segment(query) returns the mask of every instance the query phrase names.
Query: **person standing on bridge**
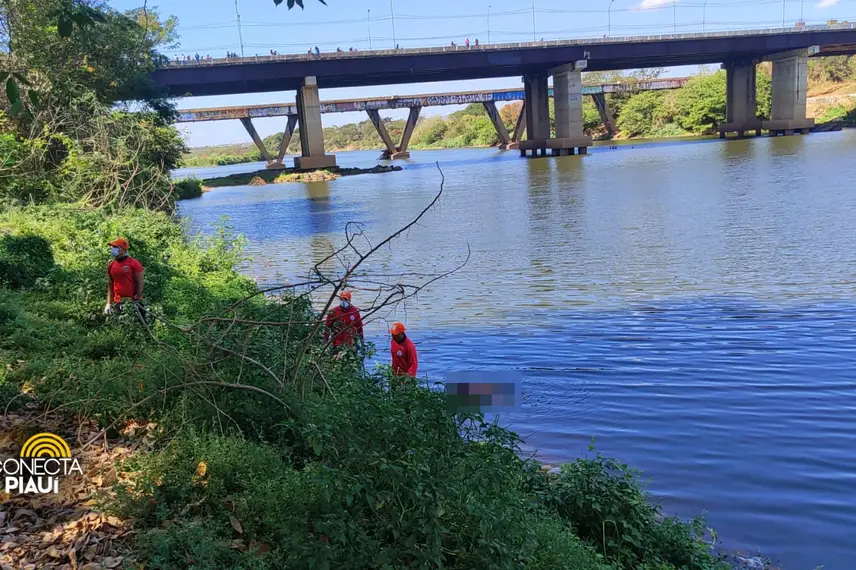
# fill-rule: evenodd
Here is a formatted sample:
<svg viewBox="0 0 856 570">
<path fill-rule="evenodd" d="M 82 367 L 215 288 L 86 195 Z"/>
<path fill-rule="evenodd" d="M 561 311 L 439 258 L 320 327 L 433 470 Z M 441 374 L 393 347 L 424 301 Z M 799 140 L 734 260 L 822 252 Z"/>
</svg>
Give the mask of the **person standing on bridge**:
<svg viewBox="0 0 856 570">
<path fill-rule="evenodd" d="M 469 38 L 466 38 L 465 43 L 465 45 L 468 49 L 470 46 L 470 42 Z"/>
<path fill-rule="evenodd" d="M 315 54 L 318 56 L 320 56 L 320 51 L 318 47 L 319 46 L 315 46 Z"/>
<path fill-rule="evenodd" d="M 398 376 L 405 376 L 416 377 L 418 365 L 418 361 L 417 352 L 414 344 L 405 334 L 405 326 L 399 322 L 395 322 L 390 329 L 391 339 L 391 364 L 394 374 Z"/>
<path fill-rule="evenodd" d="M 359 309 L 351 304 L 352 295 L 350 291 L 344 291 L 339 294 L 340 304 L 328 313 L 325 324 L 325 342 L 329 341 L 331 336 L 333 337 L 332 344 L 334 351 L 347 347 L 356 347 L 361 348 L 364 344 L 363 325 Z"/>
</svg>

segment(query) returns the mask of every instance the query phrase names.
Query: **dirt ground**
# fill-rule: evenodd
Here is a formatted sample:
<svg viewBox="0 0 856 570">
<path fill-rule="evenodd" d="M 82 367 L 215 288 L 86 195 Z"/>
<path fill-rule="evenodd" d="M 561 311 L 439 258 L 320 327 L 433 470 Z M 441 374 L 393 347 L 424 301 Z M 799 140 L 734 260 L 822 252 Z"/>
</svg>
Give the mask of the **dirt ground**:
<svg viewBox="0 0 856 570">
<path fill-rule="evenodd" d="M 17 412 L 0 415 L 0 461 L 19 457 L 21 446 L 31 436 L 41 432 L 48 432 L 61 436 L 70 446 L 73 458 L 79 461 L 83 474 L 60 478 L 58 494 L 0 494 L 0 570 L 100 570 L 126 567 L 130 562 L 121 550 L 124 539 L 133 532 L 131 522 L 98 511 L 98 497 L 108 493 L 118 479 L 117 464 L 132 454 L 148 447 L 154 437 L 147 435 L 150 426 L 142 427 L 132 423 L 122 431 L 127 437 L 109 440 L 101 434 L 95 422 L 66 416 L 46 415 L 34 407 Z M 94 439 L 95 443 L 83 450 L 84 444 Z"/>
</svg>

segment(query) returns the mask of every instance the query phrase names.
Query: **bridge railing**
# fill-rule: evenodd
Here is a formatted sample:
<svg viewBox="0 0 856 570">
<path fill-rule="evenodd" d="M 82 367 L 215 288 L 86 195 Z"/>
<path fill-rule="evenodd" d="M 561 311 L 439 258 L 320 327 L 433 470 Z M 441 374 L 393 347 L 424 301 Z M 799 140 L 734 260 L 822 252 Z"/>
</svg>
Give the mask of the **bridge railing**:
<svg viewBox="0 0 856 570">
<path fill-rule="evenodd" d="M 292 54 L 260 55 L 230 58 L 219 58 L 164 61 L 160 68 L 193 67 L 292 61 L 303 61 L 384 56 L 436 54 L 475 51 L 494 51 L 548 47 L 626 43 L 674 40 L 727 38 L 741 36 L 759 36 L 789 33 L 805 33 L 856 29 L 856 23 L 848 22 L 841 22 L 835 24 L 813 25 L 759 29 L 634 36 L 550 40 L 531 42 L 522 42 L 460 46 L 451 46 L 416 48 L 331 52 Z"/>
</svg>

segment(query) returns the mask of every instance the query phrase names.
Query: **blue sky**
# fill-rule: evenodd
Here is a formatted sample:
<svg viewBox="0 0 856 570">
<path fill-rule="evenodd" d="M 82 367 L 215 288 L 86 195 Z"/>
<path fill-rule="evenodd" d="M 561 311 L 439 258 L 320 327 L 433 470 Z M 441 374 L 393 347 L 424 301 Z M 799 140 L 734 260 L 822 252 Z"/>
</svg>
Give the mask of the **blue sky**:
<svg viewBox="0 0 856 570">
<path fill-rule="evenodd" d="M 245 55 L 266 54 L 273 48 L 280 53 L 299 53 L 317 45 L 323 52 L 352 47 L 364 50 L 375 48 L 439 46 L 468 39 L 487 43 L 489 30 L 491 43 L 547 39 L 602 37 L 611 25 L 610 36 L 694 32 L 782 26 L 783 17 L 789 26 L 803 16 L 807 23 L 824 23 L 830 19 L 856 21 L 856 0 L 648 0 L 533 0 L 377 0 L 327 0 L 327 8 L 315 0 L 305 0 L 306 9 L 287 10 L 285 2 L 277 8 L 271 0 L 237 0 Z M 241 52 L 234 0 L 148 0 L 164 15 L 178 16 L 181 47 L 167 55 L 196 54 L 221 57 L 228 51 Z M 521 85 L 518 77 L 501 79 L 340 89 L 321 89 L 322 100 L 513 87 Z M 191 146 L 245 142 L 249 138 L 238 121 L 225 121 L 182 126 Z M 179 108 L 205 107 L 294 101 L 293 91 L 229 96 L 188 98 L 178 101 Z M 325 126 L 366 120 L 361 113 L 323 115 Z M 255 121 L 256 127 L 264 137 L 284 127 L 284 117 Z M 111 4 L 120 11 L 142 6 L 142 0 L 113 0 Z M 687 68 L 667 70 L 669 75 L 688 75 L 696 70 Z M 425 109 L 431 114 L 444 114 L 455 110 L 451 107 Z M 390 112 L 393 118 L 404 118 L 406 111 Z"/>
</svg>

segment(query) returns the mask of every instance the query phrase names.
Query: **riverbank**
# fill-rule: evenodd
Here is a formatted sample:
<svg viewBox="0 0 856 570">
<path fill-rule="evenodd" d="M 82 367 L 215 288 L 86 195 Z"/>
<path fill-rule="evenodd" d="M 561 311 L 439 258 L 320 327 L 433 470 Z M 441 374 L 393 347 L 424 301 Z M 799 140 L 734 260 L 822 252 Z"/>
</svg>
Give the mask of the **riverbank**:
<svg viewBox="0 0 856 570">
<path fill-rule="evenodd" d="M 290 169 L 283 170 L 265 169 L 252 172 L 231 174 L 227 176 L 203 179 L 201 183 L 203 191 L 208 191 L 214 188 L 232 186 L 256 186 L 268 184 L 277 184 L 299 182 L 312 182 L 334 180 L 346 176 L 351 176 L 363 174 L 375 174 L 393 172 L 402 170 L 401 166 L 390 166 L 379 165 L 369 168 L 350 168 L 342 167 L 328 168 L 311 171 L 297 171 Z"/>
<path fill-rule="evenodd" d="M 0 286 L 0 388 L 0 405 L 12 410 L 37 410 L 41 413 L 20 431 L 28 433 L 44 429 L 40 418 L 58 411 L 70 418 L 97 418 L 109 435 L 132 423 L 157 426 L 145 446 L 118 464 L 108 492 L 85 506 L 98 515 L 133 522 L 132 530 L 98 554 L 111 560 L 173 568 L 373 567 L 377 564 L 410 565 L 431 560 L 448 568 L 503 567 L 511 555 L 528 569 L 625 570 L 647 567 L 710 570 L 723 567 L 702 521 L 665 518 L 643 489 L 635 471 L 594 452 L 548 475 L 537 462 L 519 457 L 517 435 L 472 416 L 462 438 L 459 417 L 449 416 L 443 396 L 412 383 L 390 390 L 389 369 L 361 377 L 348 360 L 327 359 L 316 324 L 322 316 L 312 311 L 305 297 L 282 292 L 273 303 L 235 269 L 242 262 L 241 242 L 222 232 L 202 242 L 192 242 L 169 216 L 134 209 L 113 214 L 54 205 L 16 208 L 0 213 L 1 252 L 20 251 L 23 243 L 52 257 L 35 264 L 5 255 L 2 279 L 25 274 L 15 287 Z M 131 253 L 145 265 L 149 324 L 143 327 L 132 314 L 110 319 L 102 315 L 104 244 L 119 231 L 131 242 Z M 77 551 L 57 547 L 47 551 L 27 538 L 16 555 L 69 564 Z M 46 503 L 19 495 L 14 505 L 44 520 L 51 515 Z M 71 441 L 74 455 L 94 462 L 69 428 L 59 428 Z"/>
</svg>

